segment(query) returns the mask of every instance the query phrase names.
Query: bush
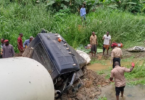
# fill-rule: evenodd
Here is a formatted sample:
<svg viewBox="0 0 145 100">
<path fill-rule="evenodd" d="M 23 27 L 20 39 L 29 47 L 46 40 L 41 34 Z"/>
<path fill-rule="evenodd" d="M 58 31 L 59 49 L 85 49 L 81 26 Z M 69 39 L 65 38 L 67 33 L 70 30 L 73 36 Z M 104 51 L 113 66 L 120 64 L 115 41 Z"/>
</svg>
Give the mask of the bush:
<svg viewBox="0 0 145 100">
<path fill-rule="evenodd" d="M 36 5 L 31 4 L 31 3 L 24 6 L 16 2 L 11 3 L 7 1 L 0 1 L 0 15 L 1 13 L 0 20 L 0 29 L 1 35 L 0 33 L 0 38 L 4 38 L 9 39 L 11 44 L 14 46 L 16 52 L 17 50 L 17 38 L 19 33 L 23 33 L 24 34 L 23 41 L 29 38 L 29 36 L 33 35 L 34 37 L 41 31 L 42 27 L 50 32 L 57 33 L 59 33 L 65 38 L 68 43 L 74 47 L 76 47 L 80 45 L 81 44 L 85 45 L 89 43 L 89 38 L 93 30 L 94 31 L 96 32 L 98 38 L 99 46 L 102 46 L 103 42 L 102 40 L 102 36 L 108 31 L 109 31 L 112 37 L 112 41 L 120 42 L 133 41 L 140 41 L 144 40 L 145 35 L 144 32 L 145 32 L 144 23 L 145 23 L 144 16 L 140 15 L 141 14 L 134 15 L 128 12 L 123 12 L 119 10 L 114 10 L 112 9 L 99 7 L 95 12 L 90 12 L 92 13 L 87 14 L 86 19 L 87 17 L 86 24 L 82 22 L 81 17 L 77 14 L 69 13 L 68 14 L 69 10 L 63 11 L 65 10 L 62 10 L 54 15 L 53 15 L 48 12 L 47 12 L 45 3 L 41 3 Z"/>
</svg>

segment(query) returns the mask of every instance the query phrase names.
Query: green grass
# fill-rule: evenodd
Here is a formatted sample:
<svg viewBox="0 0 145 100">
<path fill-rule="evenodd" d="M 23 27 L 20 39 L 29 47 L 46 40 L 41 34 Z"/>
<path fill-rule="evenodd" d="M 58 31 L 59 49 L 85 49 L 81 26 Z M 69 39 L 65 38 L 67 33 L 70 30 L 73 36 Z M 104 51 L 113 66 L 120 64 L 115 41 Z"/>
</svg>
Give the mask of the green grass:
<svg viewBox="0 0 145 100">
<path fill-rule="evenodd" d="M 128 12 L 124 12 L 107 8 L 103 8 L 99 7 L 95 12 L 88 13 L 86 17 L 87 18 L 86 25 L 82 24 L 81 18 L 80 17 L 78 13 L 74 14 L 61 13 L 59 12 L 54 15 L 50 14 L 47 10 L 45 4 L 46 3 L 41 3 L 33 5 L 27 0 L 28 3 L 24 4 L 20 4 L 15 2 L 11 3 L 7 0 L 0 0 L 0 31 L 1 32 L 0 37 L 1 38 L 3 37 L 10 40 L 10 42 L 14 47 L 16 52 L 17 50 L 17 38 L 19 33 L 23 33 L 24 34 L 23 41 L 29 38 L 29 36 L 33 35 L 35 37 L 41 30 L 42 27 L 50 32 L 56 33 L 60 33 L 65 39 L 69 44 L 75 48 L 79 46 L 81 44 L 85 45 L 89 43 L 89 38 L 93 30 L 97 34 L 99 45 L 99 47 L 102 47 L 103 42 L 102 40 L 102 36 L 108 31 L 109 31 L 112 37 L 112 41 L 120 42 L 124 43 L 133 41 L 137 43 L 144 40 L 145 34 L 145 28 L 144 24 L 145 24 L 144 16 L 138 14 L 136 15 L 132 15 L 132 14 Z"/>
<path fill-rule="evenodd" d="M 128 41 L 123 44 L 125 44 L 123 48 L 126 49 L 136 46 L 145 46 L 144 43 L 145 45 L 145 40 L 143 38 L 142 42 L 132 41 Z"/>
<path fill-rule="evenodd" d="M 121 62 L 131 62 L 134 58 L 134 56 L 131 56 L 131 57 L 124 59 L 121 60 Z"/>
<path fill-rule="evenodd" d="M 107 100 L 107 98 L 105 97 L 102 97 L 98 98 L 98 100 Z"/>
<path fill-rule="evenodd" d="M 145 77 L 144 79 L 145 73 L 144 74 L 145 70 L 145 66 L 144 68 L 145 63 L 145 61 L 142 65 L 138 65 L 136 62 L 136 65 L 132 72 L 128 73 L 125 73 L 125 77 L 127 81 L 127 84 L 130 85 L 134 85 L 141 84 L 145 85 Z M 112 69 L 113 68 L 109 68 L 109 69 L 101 71 L 96 72 L 99 74 L 105 74 L 106 75 L 106 79 L 109 79 L 110 77 L 110 73 Z M 132 66 L 127 66 L 127 68 L 130 68 Z"/>
</svg>

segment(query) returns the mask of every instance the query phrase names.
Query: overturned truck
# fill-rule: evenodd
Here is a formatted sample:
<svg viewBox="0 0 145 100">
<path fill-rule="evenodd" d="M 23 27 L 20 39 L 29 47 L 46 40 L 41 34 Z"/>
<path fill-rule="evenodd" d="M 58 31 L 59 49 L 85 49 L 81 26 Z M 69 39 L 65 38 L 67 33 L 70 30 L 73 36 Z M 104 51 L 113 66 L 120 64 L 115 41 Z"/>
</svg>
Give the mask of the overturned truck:
<svg viewBox="0 0 145 100">
<path fill-rule="evenodd" d="M 82 75 L 83 77 L 83 69 L 85 68 L 86 62 L 62 37 L 58 34 L 46 33 L 39 33 L 36 38 L 32 41 L 23 54 L 24 57 L 28 57 L 36 60 L 45 66 L 45 67 L 50 74 L 53 80 L 54 85 L 56 92 L 56 98 L 59 98 L 64 93 L 71 88 L 75 80 L 79 79 Z M 58 38 L 62 38 L 60 42 Z"/>
</svg>

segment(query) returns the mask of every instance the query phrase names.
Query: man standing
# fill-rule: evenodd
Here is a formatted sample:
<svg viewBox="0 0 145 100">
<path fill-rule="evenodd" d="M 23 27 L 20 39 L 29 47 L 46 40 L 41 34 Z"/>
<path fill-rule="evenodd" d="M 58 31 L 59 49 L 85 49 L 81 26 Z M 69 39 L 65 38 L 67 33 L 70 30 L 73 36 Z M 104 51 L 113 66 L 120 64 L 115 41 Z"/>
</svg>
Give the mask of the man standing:
<svg viewBox="0 0 145 100">
<path fill-rule="evenodd" d="M 8 43 L 10 42 L 7 40 L 3 41 L 5 42 L 5 45 L 3 45 L 3 56 L 2 54 L 3 58 L 7 58 L 15 56 L 14 55 L 14 50 L 12 45 Z"/>
<path fill-rule="evenodd" d="M 33 36 L 30 36 L 30 38 L 26 40 L 25 41 L 23 45 L 24 48 L 26 49 L 30 43 L 33 39 Z"/>
<path fill-rule="evenodd" d="M 108 56 L 109 48 L 109 47 L 111 43 L 111 35 L 110 37 L 109 32 L 107 32 L 103 37 L 104 42 L 103 45 L 103 56 L 105 52 L 105 50 L 107 50 L 107 54 Z"/>
<path fill-rule="evenodd" d="M 91 49 L 92 57 L 94 53 L 94 57 L 96 55 L 97 47 L 98 44 L 97 39 L 97 35 L 96 37 L 95 32 L 92 32 L 92 36 L 91 34 L 90 39 Z"/>
<path fill-rule="evenodd" d="M 22 39 L 23 35 L 24 34 L 20 33 L 18 38 L 17 40 L 18 48 L 21 56 L 23 52 L 24 51 L 23 48 L 23 44 Z"/>
<path fill-rule="evenodd" d="M 113 48 L 112 52 L 111 53 L 111 62 L 113 62 L 113 69 L 115 66 L 115 62 L 117 61 L 121 67 L 120 61 L 121 63 L 121 58 L 123 54 L 121 48 L 117 47 L 117 43 L 112 43 L 111 47 Z"/>
<path fill-rule="evenodd" d="M 82 17 L 82 21 L 85 20 L 86 20 L 86 9 L 83 4 L 82 7 L 80 10 L 80 16 Z"/>
<path fill-rule="evenodd" d="M 135 66 L 135 65 L 133 62 L 131 68 L 129 69 L 124 67 L 120 67 L 119 64 L 119 62 L 115 62 L 115 67 L 111 72 L 110 81 L 113 81 L 113 78 L 115 78 L 115 84 L 116 96 L 116 100 L 119 100 L 119 95 L 121 91 L 121 97 L 123 97 L 125 85 L 126 85 L 124 74 L 126 72 L 131 72 Z"/>
</svg>

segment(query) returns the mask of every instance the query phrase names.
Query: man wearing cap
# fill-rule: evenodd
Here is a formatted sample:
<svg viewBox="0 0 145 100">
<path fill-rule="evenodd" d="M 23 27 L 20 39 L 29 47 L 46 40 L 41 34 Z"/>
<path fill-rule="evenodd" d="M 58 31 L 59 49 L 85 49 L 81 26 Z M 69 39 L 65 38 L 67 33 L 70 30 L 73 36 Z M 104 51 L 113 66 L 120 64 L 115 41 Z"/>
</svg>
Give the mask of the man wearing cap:
<svg viewBox="0 0 145 100">
<path fill-rule="evenodd" d="M 122 51 L 118 46 L 117 48 L 117 43 L 112 43 L 111 47 L 113 48 L 112 52 L 111 53 L 111 62 L 113 62 L 113 67 L 114 69 L 115 65 L 116 60 L 119 64 L 120 67 L 122 65 L 120 64 L 121 58 L 123 54 Z"/>
<path fill-rule="evenodd" d="M 18 39 L 17 38 L 17 43 L 20 54 L 20 56 L 21 56 L 24 50 L 23 48 L 23 44 L 22 39 L 23 35 L 24 34 L 20 33 Z"/>
<path fill-rule="evenodd" d="M 114 82 L 113 81 L 113 77 L 115 80 L 114 79 L 115 84 L 116 98 L 116 100 L 119 100 L 119 96 L 121 91 L 121 97 L 123 97 L 124 91 L 124 90 L 126 83 L 124 75 L 125 72 L 130 72 L 134 69 L 135 65 L 134 63 L 131 64 L 131 68 L 130 69 L 128 68 L 123 67 L 119 66 L 119 62 L 115 62 L 115 67 L 116 68 L 112 69 L 110 77 L 110 81 Z"/>
<path fill-rule="evenodd" d="M 107 54 L 108 56 L 109 48 L 109 47 L 111 43 L 111 35 L 110 37 L 109 32 L 107 32 L 103 37 L 104 42 L 103 43 L 103 56 L 105 52 L 105 50 L 107 50 Z"/>
<path fill-rule="evenodd" d="M 30 36 L 30 38 L 26 40 L 25 41 L 23 45 L 24 48 L 26 49 L 30 43 L 33 39 L 33 36 Z"/>
<path fill-rule="evenodd" d="M 96 56 L 98 42 L 97 41 L 97 35 L 96 37 L 95 32 L 92 32 L 92 35 L 90 37 L 91 51 L 93 57 L 93 53 L 95 57 L 95 54 Z"/>
<path fill-rule="evenodd" d="M 7 40 L 4 41 L 5 45 L 3 45 L 3 52 L 2 57 L 5 58 L 13 57 L 15 53 L 12 45 L 8 43 L 10 42 Z"/>
</svg>

